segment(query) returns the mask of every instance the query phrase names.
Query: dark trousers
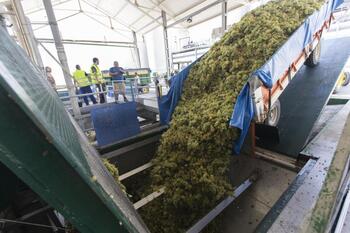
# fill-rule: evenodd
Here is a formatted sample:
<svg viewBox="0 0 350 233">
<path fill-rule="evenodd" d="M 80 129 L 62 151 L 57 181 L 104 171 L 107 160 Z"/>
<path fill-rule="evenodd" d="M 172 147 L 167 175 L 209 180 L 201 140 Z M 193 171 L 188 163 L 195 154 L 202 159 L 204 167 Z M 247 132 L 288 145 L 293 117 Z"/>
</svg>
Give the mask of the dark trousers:
<svg viewBox="0 0 350 233">
<path fill-rule="evenodd" d="M 98 92 L 102 92 L 106 91 L 106 85 L 104 84 L 96 84 L 96 86 L 98 90 Z M 101 93 L 99 94 L 100 102 L 101 103 L 105 103 L 106 101 L 105 97 L 105 93 Z"/>
<path fill-rule="evenodd" d="M 85 94 L 92 93 L 91 87 L 90 86 L 86 86 L 84 87 L 80 87 L 79 89 L 79 93 L 81 94 Z M 86 105 L 89 105 L 89 101 L 88 98 L 90 98 L 93 103 L 96 104 L 97 102 L 94 96 L 93 95 L 89 95 L 87 96 L 83 96 L 83 99 Z"/>
</svg>

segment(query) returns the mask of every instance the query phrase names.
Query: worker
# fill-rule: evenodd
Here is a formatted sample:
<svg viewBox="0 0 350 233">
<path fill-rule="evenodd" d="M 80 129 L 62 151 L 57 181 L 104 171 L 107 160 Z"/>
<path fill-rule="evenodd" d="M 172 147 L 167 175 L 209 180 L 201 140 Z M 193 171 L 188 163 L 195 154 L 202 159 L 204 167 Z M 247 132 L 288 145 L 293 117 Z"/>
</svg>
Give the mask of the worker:
<svg viewBox="0 0 350 233">
<path fill-rule="evenodd" d="M 48 66 L 46 67 L 45 68 L 47 79 L 49 82 L 52 88 L 56 91 L 57 91 L 56 83 L 54 78 L 52 74 L 52 70 L 51 67 Z"/>
<path fill-rule="evenodd" d="M 135 72 L 135 83 L 136 89 L 138 94 L 142 94 L 143 89 L 141 85 L 141 79 L 137 72 Z"/>
<path fill-rule="evenodd" d="M 91 84 L 88 78 L 88 76 L 86 72 L 82 70 L 81 69 L 80 65 L 76 65 L 76 70 L 73 74 L 73 78 L 75 83 L 79 88 L 79 93 L 82 94 L 87 94 L 92 93 L 91 87 L 90 86 Z M 87 98 L 90 98 L 93 103 L 94 104 L 98 103 L 93 95 L 89 95 L 87 96 L 83 96 L 83 99 L 86 105 L 89 105 L 89 99 Z"/>
<path fill-rule="evenodd" d="M 114 61 L 114 66 L 110 68 L 109 73 L 112 78 L 112 80 L 114 84 L 114 89 L 115 101 L 117 102 L 119 98 L 119 94 L 123 94 L 122 95 L 124 99 L 124 102 L 128 102 L 127 97 L 126 99 L 125 83 L 125 79 L 123 75 L 125 72 L 125 70 L 121 67 L 119 67 L 119 63 L 116 61 Z"/>
<path fill-rule="evenodd" d="M 92 83 L 96 85 L 97 88 L 100 93 L 99 94 L 100 103 L 105 103 L 106 101 L 105 93 L 104 93 L 106 90 L 106 86 L 104 80 L 103 75 L 98 65 L 99 65 L 99 59 L 97 58 L 93 58 L 93 65 L 92 65 L 90 70 Z"/>
</svg>

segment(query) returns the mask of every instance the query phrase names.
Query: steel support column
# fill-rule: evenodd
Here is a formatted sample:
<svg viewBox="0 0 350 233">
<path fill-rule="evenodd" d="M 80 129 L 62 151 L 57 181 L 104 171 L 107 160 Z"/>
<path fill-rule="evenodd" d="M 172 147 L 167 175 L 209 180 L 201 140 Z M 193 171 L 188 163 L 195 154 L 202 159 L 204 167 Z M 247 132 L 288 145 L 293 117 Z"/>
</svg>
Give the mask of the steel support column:
<svg viewBox="0 0 350 233">
<path fill-rule="evenodd" d="M 141 62 L 139 48 L 137 42 L 137 36 L 135 31 L 132 31 L 133 37 L 133 41 L 135 48 L 134 46 L 134 50 L 136 57 L 136 64 L 137 68 L 141 68 Z"/>
<path fill-rule="evenodd" d="M 144 51 L 143 55 L 144 57 L 143 62 L 143 66 L 145 67 L 149 67 L 149 64 L 148 53 L 146 41 L 144 35 L 142 35 L 143 51 Z"/>
<path fill-rule="evenodd" d="M 228 10 L 227 5 L 227 0 L 226 0 L 222 2 L 222 34 L 224 34 L 227 29 L 227 14 Z"/>
<path fill-rule="evenodd" d="M 170 60 L 169 45 L 168 40 L 167 23 L 166 13 L 165 11 L 161 11 L 162 19 L 163 33 L 165 49 L 166 63 L 167 76 L 169 80 L 171 78 L 170 67 Z"/>
<path fill-rule="evenodd" d="M 67 88 L 70 96 L 74 96 L 76 94 L 75 92 L 75 88 L 72 81 L 71 77 L 67 60 L 67 57 L 64 48 L 56 19 L 53 9 L 51 1 L 43 0 L 43 2 L 46 12 L 54 40 L 59 60 L 62 66 L 62 69 Z M 77 98 L 70 98 L 70 100 L 72 107 L 74 116 L 76 119 L 80 117 L 81 114 L 80 111 Z"/>
<path fill-rule="evenodd" d="M 38 45 L 35 39 L 34 35 L 29 19 L 25 16 L 23 8 L 20 0 L 12 0 L 10 5 L 8 5 L 15 14 L 12 18 L 13 24 L 20 43 L 34 63 L 37 64 L 43 71 L 43 62 L 41 58 L 41 56 L 38 49 Z"/>
<path fill-rule="evenodd" d="M 29 34 L 29 37 L 31 42 L 32 50 L 34 54 L 36 61 L 36 63 L 43 72 L 44 70 L 44 65 L 41 56 L 38 46 L 39 45 L 37 39 L 35 37 L 34 32 L 29 19 L 28 17 L 25 17 L 27 25 L 27 30 Z"/>
</svg>

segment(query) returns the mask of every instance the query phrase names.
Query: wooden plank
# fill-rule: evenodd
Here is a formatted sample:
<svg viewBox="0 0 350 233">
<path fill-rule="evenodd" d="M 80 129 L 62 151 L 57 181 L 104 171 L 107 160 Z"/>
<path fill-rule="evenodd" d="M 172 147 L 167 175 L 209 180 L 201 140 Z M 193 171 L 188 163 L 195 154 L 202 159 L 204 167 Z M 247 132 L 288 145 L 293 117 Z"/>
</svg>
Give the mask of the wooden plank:
<svg viewBox="0 0 350 233">
<path fill-rule="evenodd" d="M 130 177 L 136 174 L 149 168 L 153 165 L 150 161 L 149 163 L 147 163 L 128 172 L 124 174 L 120 175 L 119 180 L 121 181 Z"/>
<path fill-rule="evenodd" d="M 142 207 L 150 202 L 160 196 L 165 192 L 165 188 L 161 188 L 161 189 L 152 193 L 139 201 L 135 203 L 134 202 L 134 207 L 136 210 Z"/>
</svg>

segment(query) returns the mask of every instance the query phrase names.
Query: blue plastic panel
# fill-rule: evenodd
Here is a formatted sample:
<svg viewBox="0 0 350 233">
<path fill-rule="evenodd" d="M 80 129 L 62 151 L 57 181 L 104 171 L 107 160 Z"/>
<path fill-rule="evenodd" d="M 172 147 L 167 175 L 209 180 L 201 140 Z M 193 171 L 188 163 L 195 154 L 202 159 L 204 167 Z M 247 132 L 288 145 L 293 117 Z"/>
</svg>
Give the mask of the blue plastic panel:
<svg viewBox="0 0 350 233">
<path fill-rule="evenodd" d="M 97 141 L 99 146 L 104 146 L 115 142 L 129 137 L 134 136 L 140 133 L 140 126 L 137 117 L 136 106 L 136 102 L 128 102 L 130 103 L 118 104 L 113 104 L 106 107 L 95 108 L 91 110 L 91 116 L 95 130 L 96 134 Z"/>
</svg>

